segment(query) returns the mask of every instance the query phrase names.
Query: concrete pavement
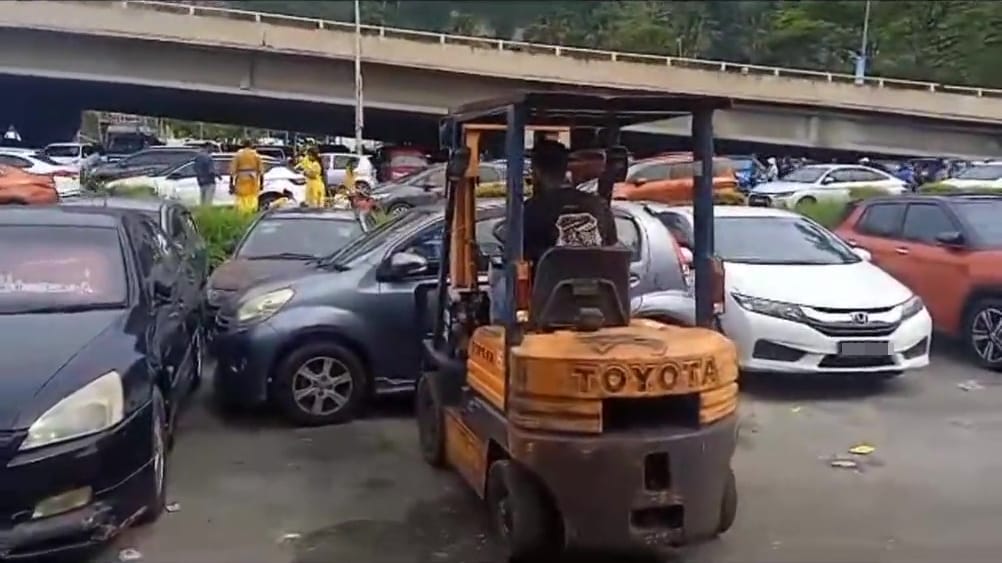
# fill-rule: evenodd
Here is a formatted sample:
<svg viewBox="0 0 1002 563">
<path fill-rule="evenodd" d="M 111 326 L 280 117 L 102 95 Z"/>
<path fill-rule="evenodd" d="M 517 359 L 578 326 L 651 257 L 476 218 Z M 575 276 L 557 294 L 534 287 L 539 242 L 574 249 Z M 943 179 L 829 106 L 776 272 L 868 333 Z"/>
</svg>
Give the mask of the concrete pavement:
<svg viewBox="0 0 1002 563">
<path fill-rule="evenodd" d="M 1002 504 L 1002 490 L 994 486 L 1002 469 L 1002 455 L 996 445 L 1002 437 L 1002 376 L 980 370 L 948 351 L 938 351 L 931 367 L 880 388 L 831 378 L 815 384 L 761 378 L 749 381 L 742 406 L 742 432 L 735 464 L 741 498 L 737 524 L 724 538 L 679 554 L 687 562 L 810 562 L 957 563 L 994 561 L 1002 545 L 996 517 Z M 137 548 L 146 563 L 425 563 L 495 563 L 498 557 L 485 531 L 481 506 L 453 475 L 430 470 L 419 458 L 414 427 L 406 403 L 383 405 L 372 417 L 345 426 L 294 430 L 266 414 L 227 421 L 210 412 L 204 392 L 184 419 L 172 461 L 170 498 L 180 506 L 152 527 L 128 531 L 94 562 L 117 561 L 121 549 Z M 828 461 L 862 440 L 877 447 L 855 470 L 831 467 Z M 966 391 L 957 385 L 977 379 L 982 388 Z"/>
</svg>

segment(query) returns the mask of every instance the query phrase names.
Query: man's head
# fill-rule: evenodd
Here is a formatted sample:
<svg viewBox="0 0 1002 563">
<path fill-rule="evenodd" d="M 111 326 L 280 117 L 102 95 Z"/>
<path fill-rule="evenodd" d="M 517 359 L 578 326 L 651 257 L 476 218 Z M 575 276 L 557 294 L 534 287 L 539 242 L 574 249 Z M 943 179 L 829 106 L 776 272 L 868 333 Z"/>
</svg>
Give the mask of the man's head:
<svg viewBox="0 0 1002 563">
<path fill-rule="evenodd" d="M 252 148 L 253 144 L 251 140 L 248 138 L 242 140 L 241 145 L 242 148 Z"/>
<path fill-rule="evenodd" d="M 532 173 L 534 190 L 540 190 L 555 186 L 559 186 L 565 182 L 568 165 L 568 150 L 563 144 L 552 140 L 543 140 L 535 145 L 532 152 Z"/>
</svg>

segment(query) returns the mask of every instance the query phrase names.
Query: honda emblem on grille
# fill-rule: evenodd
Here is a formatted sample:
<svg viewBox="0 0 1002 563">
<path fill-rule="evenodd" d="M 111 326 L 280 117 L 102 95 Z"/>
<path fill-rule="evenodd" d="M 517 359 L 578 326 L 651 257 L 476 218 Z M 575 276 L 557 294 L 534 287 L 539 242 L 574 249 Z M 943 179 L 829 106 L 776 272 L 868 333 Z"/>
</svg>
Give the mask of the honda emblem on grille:
<svg viewBox="0 0 1002 563">
<path fill-rule="evenodd" d="M 861 324 L 867 324 L 869 321 L 868 313 L 864 312 L 851 312 L 851 318 L 854 323 Z"/>
</svg>

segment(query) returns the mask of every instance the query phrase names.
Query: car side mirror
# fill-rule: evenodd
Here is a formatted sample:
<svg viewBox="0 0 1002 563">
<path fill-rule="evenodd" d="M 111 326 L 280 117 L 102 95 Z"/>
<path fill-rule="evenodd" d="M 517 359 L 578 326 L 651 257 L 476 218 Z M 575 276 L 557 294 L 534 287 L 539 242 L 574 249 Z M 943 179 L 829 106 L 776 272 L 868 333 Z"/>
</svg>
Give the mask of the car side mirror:
<svg viewBox="0 0 1002 563">
<path fill-rule="evenodd" d="M 935 239 L 940 245 L 951 247 L 963 247 L 965 244 L 963 234 L 957 231 L 946 231 L 948 232 L 943 232 L 936 235 Z"/>
<path fill-rule="evenodd" d="M 381 272 L 384 279 L 397 279 L 408 276 L 424 273 L 429 269 L 429 263 L 427 259 L 417 254 L 409 252 L 404 251 L 393 254 L 384 264 Z"/>
<path fill-rule="evenodd" d="M 828 176 L 824 178 L 823 178 L 821 182 L 822 185 L 827 185 L 831 184 L 835 182 L 835 178 L 831 177 L 832 176 Z"/>
<path fill-rule="evenodd" d="M 861 259 L 865 261 L 872 261 L 872 254 L 867 250 L 863 248 L 859 247 L 852 247 L 852 252 Z"/>
<path fill-rule="evenodd" d="M 649 180 L 645 178 L 637 178 L 631 181 L 631 183 L 637 186 L 640 186 L 648 182 Z"/>
<path fill-rule="evenodd" d="M 181 179 L 183 176 L 179 173 L 175 172 L 167 175 L 166 178 L 169 180 L 174 180 Z"/>
</svg>

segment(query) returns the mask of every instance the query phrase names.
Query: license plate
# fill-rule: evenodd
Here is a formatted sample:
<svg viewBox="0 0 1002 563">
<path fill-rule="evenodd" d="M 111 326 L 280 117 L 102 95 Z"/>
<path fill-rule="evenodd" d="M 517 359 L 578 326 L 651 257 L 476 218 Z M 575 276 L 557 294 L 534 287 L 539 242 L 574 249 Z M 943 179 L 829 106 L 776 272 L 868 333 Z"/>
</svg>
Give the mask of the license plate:
<svg viewBox="0 0 1002 563">
<path fill-rule="evenodd" d="M 749 200 L 749 205 L 756 206 L 762 206 L 769 207 L 771 202 L 770 198 L 761 196 L 752 196 Z"/>
<path fill-rule="evenodd" d="M 855 357 L 864 356 L 872 357 L 879 356 L 887 356 L 891 354 L 891 349 L 889 341 L 844 341 L 838 343 L 838 355 L 843 356 L 851 356 Z"/>
</svg>

